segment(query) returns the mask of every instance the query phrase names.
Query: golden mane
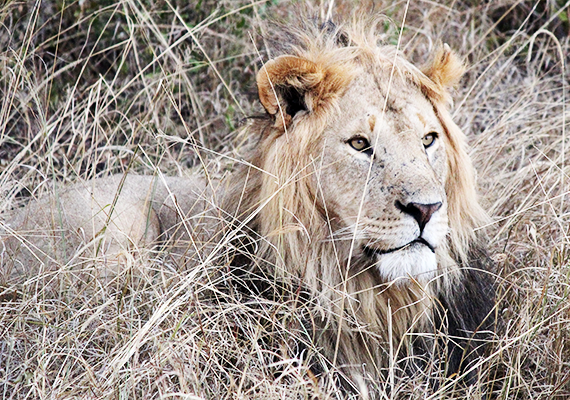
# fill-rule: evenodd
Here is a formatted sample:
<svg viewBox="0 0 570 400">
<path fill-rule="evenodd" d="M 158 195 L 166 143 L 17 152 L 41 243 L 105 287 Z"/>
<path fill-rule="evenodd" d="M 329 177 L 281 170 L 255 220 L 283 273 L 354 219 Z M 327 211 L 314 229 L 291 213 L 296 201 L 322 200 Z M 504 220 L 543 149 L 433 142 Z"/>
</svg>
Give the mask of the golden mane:
<svg viewBox="0 0 570 400">
<path fill-rule="evenodd" d="M 326 218 L 322 211 L 315 208 L 317 193 L 304 180 L 311 171 L 307 167 L 312 164 L 311 151 L 322 138 L 329 111 L 336 106 L 336 100 L 353 76 L 354 64 L 382 63 L 404 78 L 420 87 L 432 104 L 444 128 L 449 168 L 445 185 L 449 203 L 450 249 L 459 261 L 466 262 L 469 248 L 474 239 L 474 229 L 487 221 L 487 216 L 479 204 L 475 188 L 475 173 L 468 154 L 465 135 L 453 121 L 448 109 L 451 102 L 449 88 L 457 83 L 464 69 L 456 55 L 445 45 L 437 49 L 429 62 L 420 70 L 401 57 L 394 46 L 378 44 L 376 23 L 357 22 L 351 25 L 336 28 L 335 32 L 320 29 L 313 24 L 308 24 L 297 30 L 288 31 L 288 37 L 294 44 L 280 51 L 287 51 L 288 55 L 276 57 L 282 61 L 289 57 L 295 63 L 301 62 L 312 67 L 314 91 L 310 114 L 305 115 L 296 123 L 290 125 L 289 117 L 279 106 L 274 91 L 287 72 L 295 71 L 290 62 L 281 63 L 288 67 L 281 71 L 275 69 L 275 60 L 270 60 L 258 74 L 259 97 L 264 105 L 271 104 L 267 111 L 273 117 L 270 121 L 256 119 L 249 128 L 253 137 L 260 137 L 250 161 L 258 168 L 243 167 L 238 179 L 249 180 L 244 194 L 240 185 L 229 196 L 229 202 L 234 204 L 234 197 L 241 198 L 240 213 L 257 213 L 254 222 L 260 234 L 288 242 L 286 254 L 297 261 L 301 260 L 292 254 L 311 238 L 321 238 L 330 234 L 314 223 L 316 218 Z M 298 85 L 306 85 L 307 75 L 304 82 L 293 73 Z M 338 45 L 339 36 L 350 44 L 346 46 Z M 289 210 L 285 215 L 281 209 Z"/>
<path fill-rule="evenodd" d="M 261 238 L 254 258 L 270 269 L 272 274 L 296 287 L 300 284 L 314 296 L 325 321 L 322 338 L 338 344 L 332 348 L 323 347 L 328 358 L 350 364 L 367 364 L 376 378 L 388 358 L 385 345 L 390 336 L 397 349 L 402 338 L 412 331 L 425 329 L 431 319 L 430 299 L 438 296 L 438 288 L 447 287 L 462 278 L 458 266 L 468 264 L 470 251 L 475 239 L 474 228 L 483 224 L 487 217 L 477 201 L 473 168 L 467 152 L 465 135 L 453 121 L 448 110 L 451 100 L 448 89 L 457 83 L 464 69 L 462 64 L 447 46 L 441 46 L 421 70 L 402 58 L 395 47 L 377 43 L 377 23 L 356 22 L 342 27 L 327 26 L 323 28 L 308 23 L 298 29 L 288 29 L 286 35 L 289 44 L 273 51 L 275 58 L 267 62 L 258 74 L 257 80 L 260 99 L 270 118 L 254 120 L 249 129 L 251 136 L 259 138 L 248 165 L 243 165 L 235 177 L 225 201 L 225 208 L 239 221 L 249 221 L 249 227 Z M 402 286 L 383 281 L 374 268 L 354 271 L 351 244 L 331 244 L 330 238 L 336 224 L 335 211 L 320 201 L 319 188 L 312 177 L 319 161 L 314 158 L 314 151 L 322 140 L 329 114 L 338 107 L 337 101 L 354 77 L 356 66 L 366 69 L 378 64 L 392 71 L 395 76 L 418 87 L 431 103 L 445 131 L 443 139 L 447 150 L 448 170 L 445 185 L 448 202 L 449 233 L 447 246 L 449 255 L 439 260 L 440 265 L 453 273 L 424 288 L 419 285 Z M 305 105 L 291 102 L 291 90 L 303 95 Z M 303 112 L 293 119 L 287 107 L 297 107 Z M 358 372 L 348 373 L 358 382 Z M 392 327 L 392 332 L 388 332 L 387 320 Z"/>
</svg>

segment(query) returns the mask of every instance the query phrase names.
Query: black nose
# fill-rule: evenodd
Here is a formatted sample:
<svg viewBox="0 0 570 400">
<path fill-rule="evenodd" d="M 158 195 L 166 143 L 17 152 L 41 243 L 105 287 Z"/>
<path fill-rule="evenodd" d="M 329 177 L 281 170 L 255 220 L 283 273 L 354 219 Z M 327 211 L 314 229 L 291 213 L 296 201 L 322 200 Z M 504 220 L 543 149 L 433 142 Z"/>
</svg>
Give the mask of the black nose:
<svg viewBox="0 0 570 400">
<path fill-rule="evenodd" d="M 429 221 L 434 213 L 441 208 L 442 204 L 441 202 L 434 203 L 430 204 L 424 204 L 411 202 L 405 205 L 399 201 L 396 201 L 395 206 L 401 211 L 412 216 L 417 222 L 419 226 L 421 233 L 425 226 Z"/>
</svg>

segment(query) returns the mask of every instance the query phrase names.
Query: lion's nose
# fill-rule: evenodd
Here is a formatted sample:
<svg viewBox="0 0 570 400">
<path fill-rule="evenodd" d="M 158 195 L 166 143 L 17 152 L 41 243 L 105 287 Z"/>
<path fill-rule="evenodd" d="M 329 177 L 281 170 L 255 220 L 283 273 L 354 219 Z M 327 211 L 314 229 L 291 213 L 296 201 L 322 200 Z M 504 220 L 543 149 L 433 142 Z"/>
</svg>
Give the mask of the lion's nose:
<svg viewBox="0 0 570 400">
<path fill-rule="evenodd" d="M 411 202 L 406 205 L 397 200 L 395 204 L 398 209 L 403 212 L 412 216 L 417 222 L 419 226 L 421 233 L 425 226 L 429 221 L 434 213 L 441 208 L 442 204 L 441 202 L 434 203 L 428 204 L 417 203 Z"/>
</svg>

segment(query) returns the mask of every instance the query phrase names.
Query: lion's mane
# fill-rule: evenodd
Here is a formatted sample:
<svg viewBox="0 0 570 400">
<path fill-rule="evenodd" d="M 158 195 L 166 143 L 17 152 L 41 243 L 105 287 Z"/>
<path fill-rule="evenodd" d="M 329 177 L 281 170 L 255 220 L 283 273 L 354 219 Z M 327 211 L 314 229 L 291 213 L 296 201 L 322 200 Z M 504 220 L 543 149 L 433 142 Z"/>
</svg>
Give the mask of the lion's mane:
<svg viewBox="0 0 570 400">
<path fill-rule="evenodd" d="M 240 167 L 226 196 L 224 207 L 234 219 L 233 224 L 247 231 L 254 242 L 247 257 L 251 266 L 255 265 L 290 287 L 291 298 L 299 287 L 310 294 L 309 306 L 315 310 L 315 340 L 328 360 L 344 366 L 343 370 L 356 386 L 369 379 L 380 379 L 392 360 L 413 353 L 420 355 L 448 347 L 447 374 L 456 372 L 469 361 L 473 349 L 464 346 L 476 333 L 490 326 L 489 314 L 493 304 L 493 291 L 484 271 L 487 259 L 475 233 L 475 228 L 483 224 L 487 217 L 477 201 L 473 168 L 467 153 L 465 135 L 453 121 L 448 110 L 451 100 L 447 89 L 457 83 L 463 71 L 462 65 L 448 47 L 442 45 L 421 70 L 401 57 L 393 46 L 379 45 L 375 24 L 356 23 L 340 28 L 330 25 L 320 27 L 308 23 L 297 29 L 288 28 L 272 50 L 273 60 L 266 63 L 257 77 L 260 99 L 268 113 L 266 117 L 252 119 L 248 132 L 256 141 L 248 162 Z M 430 101 L 445 130 L 443 139 L 446 143 L 448 166 L 445 188 L 448 204 L 449 233 L 446 254 L 438 260 L 439 276 L 426 286 L 411 282 L 405 285 L 384 281 L 374 268 L 366 268 L 366 260 L 352 257 L 350 242 L 333 242 L 330 238 L 336 222 L 334 211 L 319 202 L 319 188 L 311 179 L 312 151 L 322 139 L 328 116 L 337 106 L 337 100 L 354 75 L 354 64 L 366 65 L 385 64 L 418 87 Z M 444 331 L 461 340 L 440 347 L 434 339 L 413 339 L 414 333 L 432 333 Z M 302 118 L 292 119 L 295 108 L 305 111 Z M 303 95 L 304 102 L 295 97 Z"/>
</svg>

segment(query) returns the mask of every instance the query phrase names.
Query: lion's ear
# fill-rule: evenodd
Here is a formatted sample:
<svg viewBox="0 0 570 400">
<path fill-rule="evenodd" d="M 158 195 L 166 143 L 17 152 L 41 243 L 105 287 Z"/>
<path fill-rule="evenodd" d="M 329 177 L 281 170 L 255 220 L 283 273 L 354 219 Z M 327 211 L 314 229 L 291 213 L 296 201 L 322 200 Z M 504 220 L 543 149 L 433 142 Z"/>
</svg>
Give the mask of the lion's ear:
<svg viewBox="0 0 570 400">
<path fill-rule="evenodd" d="M 465 70 L 464 65 L 457 55 L 453 52 L 447 44 L 439 45 L 429 61 L 422 69 L 422 72 L 428 77 L 437 85 L 444 90 L 448 89 L 456 85 L 459 81 Z"/>
<path fill-rule="evenodd" d="M 319 86 L 325 77 L 325 71 L 314 62 L 299 57 L 286 55 L 278 57 L 266 63 L 257 75 L 257 83 L 260 101 L 268 113 L 275 117 L 275 126 L 287 126 L 299 111 L 312 111 L 319 90 Z"/>
</svg>

